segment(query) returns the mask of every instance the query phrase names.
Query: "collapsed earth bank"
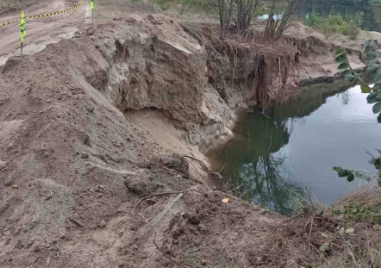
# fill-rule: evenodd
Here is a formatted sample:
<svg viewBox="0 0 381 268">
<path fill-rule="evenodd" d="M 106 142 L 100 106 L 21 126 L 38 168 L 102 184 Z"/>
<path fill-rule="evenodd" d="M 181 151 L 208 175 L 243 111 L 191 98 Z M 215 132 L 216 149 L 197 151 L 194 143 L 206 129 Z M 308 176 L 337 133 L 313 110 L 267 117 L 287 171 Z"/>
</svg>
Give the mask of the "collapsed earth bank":
<svg viewBox="0 0 381 268">
<path fill-rule="evenodd" d="M 302 77 L 313 78 L 302 63 L 317 59 L 326 48 L 333 55 L 335 47 L 313 38 L 283 40 L 292 48 L 290 54 L 274 55 L 274 51 L 262 51 L 256 46 L 231 44 L 223 45 L 215 39 L 200 34 L 199 28 L 193 31 L 164 16 L 148 16 L 142 18 L 137 16 L 83 31 L 77 38 L 50 45 L 43 51 L 29 57 L 8 59 L 0 75 L 0 267 L 173 267 L 175 261 L 193 266 L 217 267 L 223 263 L 231 265 L 222 267 L 254 267 L 271 265 L 268 260 L 269 234 L 285 218 L 232 197 L 227 204 L 220 201 L 228 195 L 210 188 L 211 179 L 218 176 L 193 159 L 179 156 L 186 155 L 202 160 L 202 152 L 231 138 L 236 112 L 252 104 L 266 105 L 296 86 Z M 279 264 L 291 267 L 298 261 L 287 257 L 279 259 Z M 359 61 L 360 52 L 348 51 Z M 169 194 L 155 196 L 163 191 Z"/>
</svg>

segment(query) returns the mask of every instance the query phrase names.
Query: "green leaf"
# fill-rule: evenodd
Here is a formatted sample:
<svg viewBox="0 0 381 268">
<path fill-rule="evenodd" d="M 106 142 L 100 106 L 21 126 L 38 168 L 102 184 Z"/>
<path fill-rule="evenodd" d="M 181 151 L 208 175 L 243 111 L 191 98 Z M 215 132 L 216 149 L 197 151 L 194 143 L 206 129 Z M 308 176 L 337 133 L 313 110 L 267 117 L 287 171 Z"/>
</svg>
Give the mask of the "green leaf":
<svg viewBox="0 0 381 268">
<path fill-rule="evenodd" d="M 341 211 L 339 210 L 333 210 L 333 214 L 336 215 L 340 215 Z"/>
<path fill-rule="evenodd" d="M 377 89 L 381 88 L 381 83 L 378 82 L 377 81 L 373 87 L 373 89 Z"/>
<path fill-rule="evenodd" d="M 370 45 L 371 41 L 372 40 L 368 40 L 366 41 L 365 41 L 363 45 L 365 46 L 363 47 L 368 47 Z"/>
<path fill-rule="evenodd" d="M 342 73 L 343 75 L 344 76 L 349 75 L 353 75 L 353 71 L 351 70 L 346 70 Z"/>
<path fill-rule="evenodd" d="M 338 176 L 341 177 L 348 177 L 350 175 L 350 171 L 342 169 L 338 171 Z"/>
<path fill-rule="evenodd" d="M 373 64 L 373 65 L 368 67 L 366 70 L 368 72 L 372 72 L 377 71 L 380 67 L 380 65 L 378 64 Z"/>
<path fill-rule="evenodd" d="M 336 57 L 336 62 L 338 63 L 342 63 L 347 62 L 347 58 L 346 55 L 340 55 Z"/>
<path fill-rule="evenodd" d="M 347 75 L 344 75 L 344 79 L 347 81 L 349 81 L 352 82 L 355 78 L 356 80 L 356 76 L 355 76 L 351 74 Z"/>
<path fill-rule="evenodd" d="M 351 171 L 350 173 L 347 177 L 348 182 L 350 182 L 354 181 L 355 177 L 353 173 Z"/>
<path fill-rule="evenodd" d="M 361 84 L 361 89 L 362 93 L 370 93 L 371 91 L 370 87 L 369 86 L 365 84 Z"/>
<path fill-rule="evenodd" d="M 346 62 L 342 63 L 338 66 L 338 69 L 348 69 L 349 68 L 349 64 Z"/>
<path fill-rule="evenodd" d="M 342 55 L 346 53 L 345 52 L 343 49 L 337 49 L 335 53 L 336 56 Z"/>
<path fill-rule="evenodd" d="M 373 113 L 375 113 L 376 114 L 381 112 L 381 101 L 377 103 L 373 106 L 373 109 L 372 107 Z"/>
<path fill-rule="evenodd" d="M 353 228 L 349 228 L 345 230 L 345 234 L 352 235 L 354 235 L 355 231 L 355 229 Z"/>
<path fill-rule="evenodd" d="M 327 239 L 332 237 L 331 236 L 330 234 L 325 232 L 321 232 L 320 235 L 321 233 L 322 237 L 327 238 Z"/>
<path fill-rule="evenodd" d="M 376 57 L 376 53 L 374 52 L 367 52 L 366 55 L 367 62 L 369 62 L 375 59 Z"/>
<path fill-rule="evenodd" d="M 331 248 L 330 243 L 326 243 L 322 244 L 319 248 L 319 251 L 322 252 L 327 252 L 331 250 Z"/>
<path fill-rule="evenodd" d="M 374 164 L 376 168 L 376 169 L 380 169 L 381 165 L 381 159 L 379 158 L 377 158 L 374 162 Z"/>
<path fill-rule="evenodd" d="M 377 221 L 378 225 L 381 225 L 381 215 L 378 215 L 377 217 Z"/>
<path fill-rule="evenodd" d="M 377 97 L 378 95 L 379 94 L 375 92 L 371 92 L 367 97 L 367 101 L 369 104 L 377 102 L 376 96 Z"/>
</svg>

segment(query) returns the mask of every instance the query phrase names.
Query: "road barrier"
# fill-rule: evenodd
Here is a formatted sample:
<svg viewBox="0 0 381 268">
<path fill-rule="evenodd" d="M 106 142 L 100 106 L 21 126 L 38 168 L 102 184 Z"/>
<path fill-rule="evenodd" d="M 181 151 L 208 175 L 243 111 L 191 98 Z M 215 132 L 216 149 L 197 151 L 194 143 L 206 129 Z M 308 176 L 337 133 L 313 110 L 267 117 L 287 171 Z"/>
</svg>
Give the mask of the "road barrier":
<svg viewBox="0 0 381 268">
<path fill-rule="evenodd" d="M 25 19 L 32 19 L 41 18 L 45 18 L 62 14 L 72 12 L 70 11 L 74 11 L 79 8 L 85 5 L 87 3 L 85 2 L 81 2 L 80 4 L 70 8 L 63 10 L 54 12 L 47 14 L 36 15 L 30 16 L 26 16 Z M 17 22 L 18 22 L 22 19 L 18 19 L 10 21 L 9 21 L 2 23 L 0 23 L 0 27 L 3 26 L 4 26 Z"/>
</svg>

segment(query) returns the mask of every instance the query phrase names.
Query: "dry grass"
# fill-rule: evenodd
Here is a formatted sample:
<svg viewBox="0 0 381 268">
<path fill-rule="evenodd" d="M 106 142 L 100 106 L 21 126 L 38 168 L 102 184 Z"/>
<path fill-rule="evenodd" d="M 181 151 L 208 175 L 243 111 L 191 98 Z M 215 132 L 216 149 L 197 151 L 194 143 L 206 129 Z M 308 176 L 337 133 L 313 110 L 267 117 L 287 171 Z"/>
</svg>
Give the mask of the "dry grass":
<svg viewBox="0 0 381 268">
<path fill-rule="evenodd" d="M 368 258 L 364 256 L 357 256 L 351 252 L 348 251 L 341 254 L 337 256 L 334 256 L 330 258 L 324 263 L 319 265 L 318 267 L 323 268 L 370 268 L 368 267 L 377 268 L 381 268 L 381 250 L 379 249 L 372 249 L 372 253 L 374 258 L 373 265 L 374 266 L 371 266 Z"/>
<path fill-rule="evenodd" d="M 282 264 L 286 260 L 294 260 L 298 265 L 306 267 L 339 268 L 359 268 L 372 267 L 381 268 L 381 238 L 379 234 L 381 227 L 377 223 L 377 218 L 373 215 L 379 215 L 381 203 L 381 196 L 379 187 L 376 185 L 369 185 L 358 189 L 341 199 L 334 208 L 325 208 L 318 213 L 312 213 L 307 210 L 297 217 L 285 221 L 276 228 L 271 236 L 269 237 L 264 250 L 262 259 L 263 263 L 270 263 L 278 265 Z M 358 218 L 344 212 L 350 208 L 355 204 L 367 209 L 364 213 L 369 213 L 370 217 L 362 217 Z M 355 228 L 355 235 L 350 235 L 340 232 L 341 227 L 345 229 L 351 228 Z M 325 243 L 331 244 L 331 250 L 327 252 L 323 252 L 318 248 Z M 332 212 L 335 210 L 341 210 L 339 216 Z"/>
<path fill-rule="evenodd" d="M 381 204 L 381 195 L 380 188 L 373 184 L 369 184 L 359 188 L 347 195 L 342 198 L 336 203 L 337 207 L 343 207 L 348 204 L 353 203 L 355 203 L 361 205 L 380 206 Z"/>
</svg>

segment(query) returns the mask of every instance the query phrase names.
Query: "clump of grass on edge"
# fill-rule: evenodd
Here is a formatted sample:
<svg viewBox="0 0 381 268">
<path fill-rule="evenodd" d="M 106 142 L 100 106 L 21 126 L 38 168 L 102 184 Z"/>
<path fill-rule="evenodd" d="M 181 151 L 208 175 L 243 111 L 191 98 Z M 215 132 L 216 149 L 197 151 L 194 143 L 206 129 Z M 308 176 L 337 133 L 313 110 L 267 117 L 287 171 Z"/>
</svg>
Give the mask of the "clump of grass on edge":
<svg viewBox="0 0 381 268">
<path fill-rule="evenodd" d="M 358 12 L 354 15 L 348 18 L 349 19 L 344 19 L 342 15 L 339 14 L 335 15 L 331 14 L 324 18 L 317 13 L 313 11 L 306 20 L 305 23 L 307 26 L 311 27 L 324 34 L 327 39 L 335 33 L 339 33 L 348 36 L 352 39 L 356 39 L 356 38 L 361 31 L 361 26 L 363 22 L 364 18 L 364 12 Z"/>
</svg>

